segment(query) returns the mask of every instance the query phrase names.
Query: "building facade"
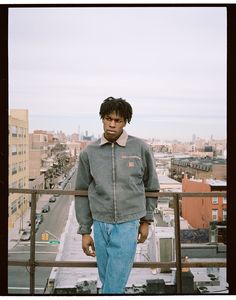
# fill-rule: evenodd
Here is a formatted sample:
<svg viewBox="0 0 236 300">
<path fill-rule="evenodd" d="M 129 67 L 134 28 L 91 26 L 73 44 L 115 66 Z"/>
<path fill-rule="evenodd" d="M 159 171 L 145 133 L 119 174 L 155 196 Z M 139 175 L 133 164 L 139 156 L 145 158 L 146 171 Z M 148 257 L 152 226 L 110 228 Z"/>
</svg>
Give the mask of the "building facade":
<svg viewBox="0 0 236 300">
<path fill-rule="evenodd" d="M 29 146 L 28 123 L 28 111 L 23 109 L 11 109 L 9 117 L 9 187 L 14 188 L 29 188 Z M 9 227 L 13 227 L 15 220 L 19 218 L 23 218 L 23 214 L 29 206 L 29 195 L 25 194 L 9 194 L 8 203 L 8 221 Z"/>
<path fill-rule="evenodd" d="M 29 134 L 29 152 L 30 166 L 29 164 L 30 169 L 29 173 L 29 177 L 31 181 L 34 180 L 42 174 L 43 163 L 44 162 L 42 161 L 48 157 L 48 148 L 49 150 L 48 142 L 48 136 L 46 132 L 47 131 L 41 131 L 37 130 L 32 133 Z"/>
<path fill-rule="evenodd" d="M 182 197 L 182 217 L 187 220 L 190 225 L 195 228 L 209 228 L 210 222 L 222 222 L 227 220 L 227 197 Z M 216 180 L 199 180 L 189 179 L 185 176 L 182 182 L 182 192 L 200 192 L 226 191 L 226 181 Z"/>
</svg>

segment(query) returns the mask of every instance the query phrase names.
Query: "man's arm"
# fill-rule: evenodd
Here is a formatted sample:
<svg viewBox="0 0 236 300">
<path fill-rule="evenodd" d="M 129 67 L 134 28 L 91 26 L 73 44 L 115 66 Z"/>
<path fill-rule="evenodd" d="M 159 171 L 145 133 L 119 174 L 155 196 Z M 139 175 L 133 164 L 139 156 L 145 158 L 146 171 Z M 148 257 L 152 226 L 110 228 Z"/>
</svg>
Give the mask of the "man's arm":
<svg viewBox="0 0 236 300">
<path fill-rule="evenodd" d="M 83 234 L 82 237 L 82 248 L 84 252 L 87 256 L 90 256 L 95 257 L 96 255 L 95 251 L 94 242 L 90 234 Z"/>
<path fill-rule="evenodd" d="M 139 230 L 138 235 L 138 243 L 144 243 L 148 236 L 149 230 L 149 223 L 147 222 L 140 222 Z"/>
<path fill-rule="evenodd" d="M 148 148 L 145 153 L 145 158 L 146 166 L 143 179 L 144 182 L 145 192 L 159 192 L 160 188 L 159 180 L 158 179 L 156 169 L 155 161 L 152 150 Z M 146 197 L 146 216 L 145 216 L 140 220 L 142 221 L 149 222 L 153 222 L 154 217 L 153 214 L 154 210 L 157 206 L 157 198 Z"/>
<path fill-rule="evenodd" d="M 94 243 L 92 238 L 90 234 L 91 232 L 91 227 L 93 222 L 91 213 L 90 209 L 88 196 L 86 197 L 75 196 L 75 204 L 76 218 L 79 224 L 78 234 L 82 234 L 82 248 L 84 252 L 87 256 L 95 256 L 95 252 Z M 75 187 L 76 190 L 88 190 L 89 184 L 91 183 L 92 179 L 90 172 L 88 157 L 86 152 L 83 152 L 80 154 Z"/>
<path fill-rule="evenodd" d="M 145 157 L 144 159 L 146 167 L 145 170 L 143 180 L 144 182 L 145 192 L 158 192 L 160 189 L 160 187 L 156 171 L 155 160 L 152 152 L 151 149 L 147 149 L 145 153 Z M 154 219 L 153 213 L 157 205 L 157 198 L 154 198 L 146 197 L 146 216 L 142 217 L 140 220 L 139 234 L 138 241 L 140 243 L 142 243 L 147 239 L 149 230 L 149 226 Z"/>
<path fill-rule="evenodd" d="M 75 209 L 77 222 L 79 223 L 79 227 L 78 232 L 80 234 L 90 234 L 91 232 L 91 227 L 93 222 L 91 213 L 90 209 L 88 196 L 84 197 L 78 196 L 76 194 L 75 199 Z M 87 154 L 86 152 L 81 152 L 79 159 L 79 163 L 78 167 L 76 180 L 75 185 L 75 189 L 78 190 L 88 190 L 89 184 L 91 183 L 92 179 L 90 172 L 89 164 Z"/>
</svg>

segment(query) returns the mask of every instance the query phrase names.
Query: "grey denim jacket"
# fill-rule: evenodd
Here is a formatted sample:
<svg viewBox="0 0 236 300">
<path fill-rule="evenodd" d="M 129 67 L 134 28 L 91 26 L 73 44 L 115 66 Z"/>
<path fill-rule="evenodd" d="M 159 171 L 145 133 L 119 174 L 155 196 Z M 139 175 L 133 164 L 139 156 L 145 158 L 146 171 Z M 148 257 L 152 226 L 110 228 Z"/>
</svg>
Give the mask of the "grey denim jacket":
<svg viewBox="0 0 236 300">
<path fill-rule="evenodd" d="M 104 136 L 93 143 L 88 145 L 80 154 L 76 182 L 75 186 L 76 190 L 88 190 L 88 197 L 75 196 L 75 203 L 76 217 L 79 224 L 78 234 L 87 234 L 91 233 L 91 227 L 93 223 L 93 219 L 108 223 L 120 223 L 136 219 L 140 219 L 149 221 L 153 221 L 153 211 L 157 204 L 157 198 L 151 198 L 145 197 L 145 191 L 159 191 L 160 187 L 156 172 L 155 163 L 152 152 L 148 145 L 140 139 L 132 136 L 128 136 L 124 130 L 122 134 L 113 144 L 107 141 Z"/>
</svg>

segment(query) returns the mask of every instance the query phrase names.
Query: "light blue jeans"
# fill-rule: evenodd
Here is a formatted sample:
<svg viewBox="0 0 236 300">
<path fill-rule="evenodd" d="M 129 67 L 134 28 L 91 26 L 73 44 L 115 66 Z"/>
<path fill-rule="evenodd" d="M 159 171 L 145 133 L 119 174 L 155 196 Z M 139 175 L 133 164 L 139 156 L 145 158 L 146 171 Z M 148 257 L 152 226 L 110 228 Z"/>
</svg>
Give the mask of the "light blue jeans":
<svg viewBox="0 0 236 300">
<path fill-rule="evenodd" d="M 123 223 L 115 224 L 110 224 L 94 220 L 93 224 L 94 232 L 94 238 L 96 255 L 99 275 L 102 285 L 101 294 L 123 294 L 132 268 L 136 250 L 139 224 L 139 220 L 135 220 Z"/>
</svg>

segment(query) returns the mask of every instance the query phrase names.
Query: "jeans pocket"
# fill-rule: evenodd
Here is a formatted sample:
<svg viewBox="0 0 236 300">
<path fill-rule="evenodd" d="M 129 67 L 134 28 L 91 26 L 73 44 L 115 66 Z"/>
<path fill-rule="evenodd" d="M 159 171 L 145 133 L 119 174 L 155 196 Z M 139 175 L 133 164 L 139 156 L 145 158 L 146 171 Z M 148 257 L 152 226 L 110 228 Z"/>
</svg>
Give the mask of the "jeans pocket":
<svg viewBox="0 0 236 300">
<path fill-rule="evenodd" d="M 127 230 L 132 230 L 137 231 L 139 227 L 139 220 L 134 220 L 126 222 L 126 226 Z"/>
</svg>

